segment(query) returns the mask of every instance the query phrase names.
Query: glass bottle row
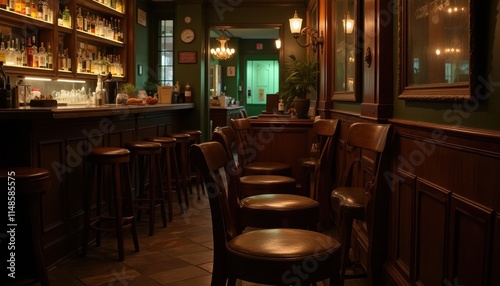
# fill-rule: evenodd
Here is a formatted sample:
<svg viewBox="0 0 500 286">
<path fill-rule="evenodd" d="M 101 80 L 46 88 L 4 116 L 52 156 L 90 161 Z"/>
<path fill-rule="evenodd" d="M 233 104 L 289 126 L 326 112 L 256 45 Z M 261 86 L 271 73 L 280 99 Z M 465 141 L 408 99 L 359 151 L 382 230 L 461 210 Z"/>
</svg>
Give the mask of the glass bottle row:
<svg viewBox="0 0 500 286">
<path fill-rule="evenodd" d="M 47 49 L 42 41 L 38 47 L 35 39 L 37 37 L 33 36 L 27 38 L 26 46 L 24 43 L 24 38 L 21 43 L 18 38 L 0 42 L 0 61 L 4 62 L 6 66 L 21 66 L 35 68 L 43 68 L 52 69 L 53 65 L 53 58 L 50 43 L 47 44 Z"/>
<path fill-rule="evenodd" d="M 53 1 L 43 0 L 10 0 L 4 5 L 0 5 L 0 9 L 3 9 L 23 15 L 36 19 L 51 23 L 53 22 L 53 16 L 54 6 L 51 2 Z"/>
</svg>

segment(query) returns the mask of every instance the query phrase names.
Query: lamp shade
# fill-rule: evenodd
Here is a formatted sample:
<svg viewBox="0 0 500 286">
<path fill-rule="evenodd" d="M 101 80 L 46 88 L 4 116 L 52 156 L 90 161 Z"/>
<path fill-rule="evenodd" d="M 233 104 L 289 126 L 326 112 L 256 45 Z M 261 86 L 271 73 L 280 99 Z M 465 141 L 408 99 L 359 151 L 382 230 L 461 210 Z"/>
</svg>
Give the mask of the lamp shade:
<svg viewBox="0 0 500 286">
<path fill-rule="evenodd" d="M 301 31 L 302 22 L 302 18 L 299 18 L 297 12 L 295 10 L 294 17 L 289 19 L 291 33 L 294 34 L 299 34 Z"/>
<path fill-rule="evenodd" d="M 354 20 L 349 18 L 349 16 L 347 16 L 347 18 L 342 20 L 343 27 L 346 34 L 352 34 L 354 26 Z"/>
</svg>

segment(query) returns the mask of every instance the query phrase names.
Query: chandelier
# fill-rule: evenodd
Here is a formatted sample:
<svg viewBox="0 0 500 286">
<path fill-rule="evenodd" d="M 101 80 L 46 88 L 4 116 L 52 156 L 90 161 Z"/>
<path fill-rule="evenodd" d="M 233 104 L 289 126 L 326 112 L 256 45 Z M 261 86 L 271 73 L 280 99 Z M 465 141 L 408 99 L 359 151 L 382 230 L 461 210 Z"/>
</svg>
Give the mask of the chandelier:
<svg viewBox="0 0 500 286">
<path fill-rule="evenodd" d="M 220 43 L 220 47 L 215 48 L 217 49 L 212 48 L 211 51 L 212 56 L 217 59 L 221 60 L 225 60 L 230 58 L 234 55 L 235 51 L 235 49 L 233 48 L 229 49 L 226 43 L 230 39 L 226 37 L 225 36 L 223 32 L 222 35 L 218 38 L 217 39 Z"/>
</svg>

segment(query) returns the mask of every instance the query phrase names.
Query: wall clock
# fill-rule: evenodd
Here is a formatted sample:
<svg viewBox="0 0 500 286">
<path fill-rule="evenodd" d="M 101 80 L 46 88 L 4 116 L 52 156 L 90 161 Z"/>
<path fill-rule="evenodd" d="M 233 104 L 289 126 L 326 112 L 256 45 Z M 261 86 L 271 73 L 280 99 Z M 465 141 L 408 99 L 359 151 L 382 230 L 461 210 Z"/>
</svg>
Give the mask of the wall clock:
<svg viewBox="0 0 500 286">
<path fill-rule="evenodd" d="M 194 31 L 193 30 L 188 28 L 183 30 L 180 35 L 181 40 L 185 43 L 190 43 L 194 41 L 195 35 Z"/>
</svg>

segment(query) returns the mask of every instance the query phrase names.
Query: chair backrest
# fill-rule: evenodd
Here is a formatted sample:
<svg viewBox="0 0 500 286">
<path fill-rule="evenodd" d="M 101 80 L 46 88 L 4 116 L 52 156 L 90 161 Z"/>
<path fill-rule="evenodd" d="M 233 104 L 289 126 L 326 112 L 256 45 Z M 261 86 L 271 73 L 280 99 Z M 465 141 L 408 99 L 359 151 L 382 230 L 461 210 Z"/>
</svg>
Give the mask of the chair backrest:
<svg viewBox="0 0 500 286">
<path fill-rule="evenodd" d="M 231 119 L 231 125 L 236 134 L 237 146 L 238 162 L 241 168 L 244 168 L 248 163 L 252 162 L 255 156 L 255 143 L 254 132 L 249 119 L 247 118 L 240 118 L 238 119 Z"/>
<path fill-rule="evenodd" d="M 248 118 L 248 114 L 246 109 L 244 108 L 239 110 L 240 116 L 240 118 Z"/>
<path fill-rule="evenodd" d="M 238 163 L 238 159 L 237 148 L 237 144 L 236 134 L 232 128 L 228 126 L 217 126 L 212 134 L 212 140 L 218 142 L 225 148 L 228 158 L 233 159 L 238 169 L 239 174 L 241 175 L 242 170 Z"/>
<path fill-rule="evenodd" d="M 238 216 L 237 208 L 239 203 L 234 190 L 237 186 L 235 184 L 231 169 L 232 167 L 223 146 L 219 142 L 211 141 L 198 144 L 194 144 L 190 147 L 189 154 L 190 163 L 197 167 L 202 174 L 209 199 L 213 229 L 214 247 L 214 255 L 223 255 L 227 242 L 242 232 L 237 226 Z"/>
<path fill-rule="evenodd" d="M 319 165 L 316 166 L 317 170 L 315 170 L 316 182 L 314 189 L 315 194 L 312 194 L 315 198 L 322 187 L 329 187 L 325 189 L 331 189 L 333 181 L 331 174 L 324 174 L 324 172 L 322 171 L 331 170 L 332 160 L 333 156 L 331 154 L 331 146 L 335 136 L 339 120 L 337 119 L 317 119 L 313 124 L 313 133 L 317 136 L 316 140 L 317 146 L 319 152 L 318 159 Z"/>
<path fill-rule="evenodd" d="M 373 155 L 373 170 L 371 173 L 372 178 L 368 181 L 372 186 L 378 178 L 381 161 L 381 157 L 387 146 L 388 140 L 387 140 L 392 131 L 392 126 L 389 124 L 385 124 L 365 123 L 359 122 L 357 123 L 353 123 L 349 128 L 346 141 L 346 145 L 352 148 L 350 160 L 346 160 L 346 166 L 342 177 L 341 186 L 347 186 L 351 185 L 352 181 L 353 172 L 357 170 L 360 171 L 363 162 L 363 158 L 367 158 L 367 152 L 371 152 Z"/>
</svg>

